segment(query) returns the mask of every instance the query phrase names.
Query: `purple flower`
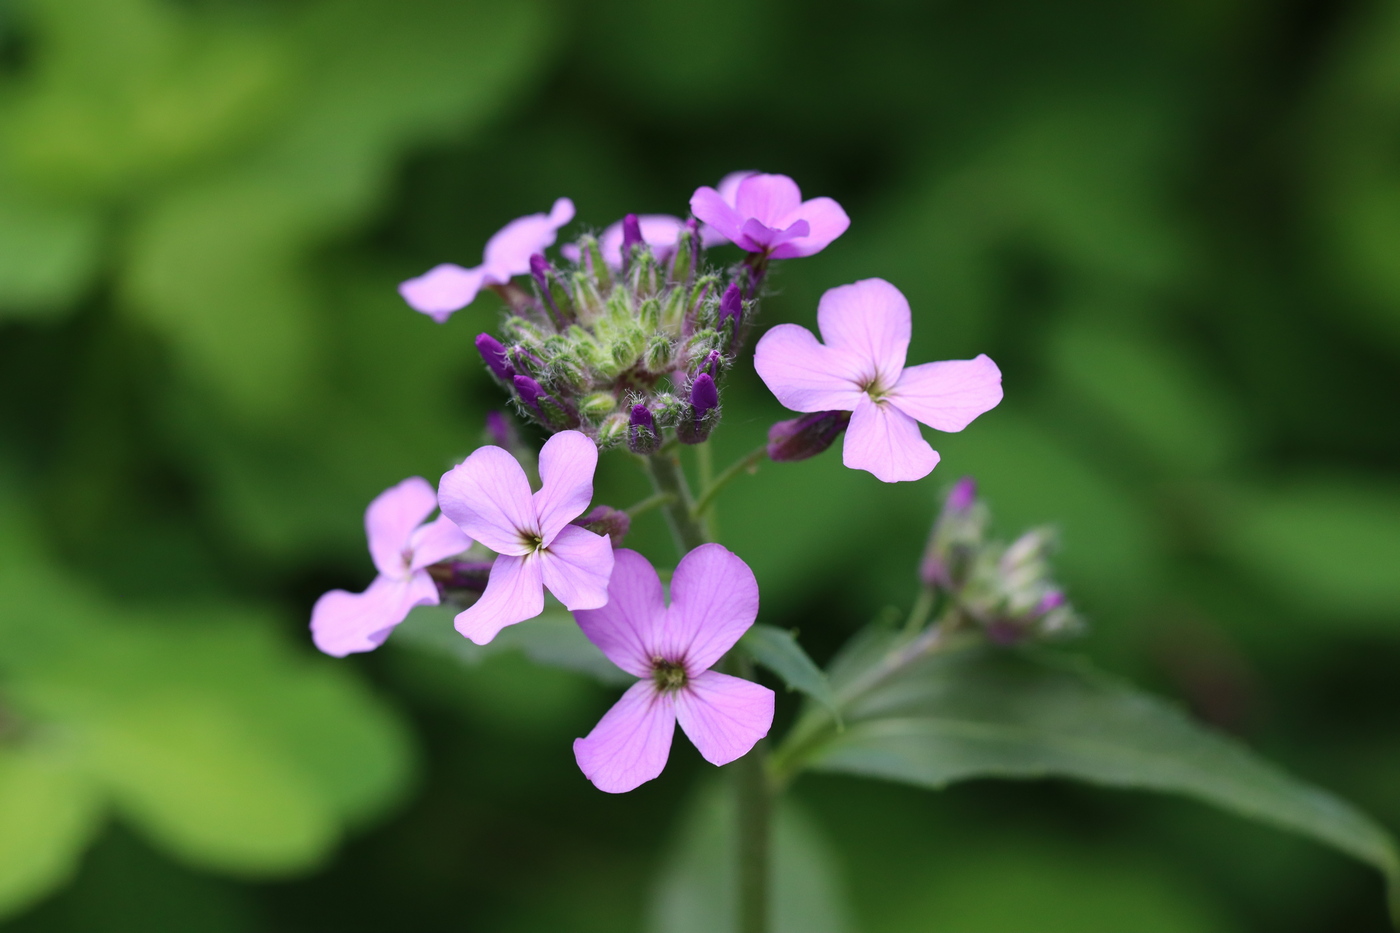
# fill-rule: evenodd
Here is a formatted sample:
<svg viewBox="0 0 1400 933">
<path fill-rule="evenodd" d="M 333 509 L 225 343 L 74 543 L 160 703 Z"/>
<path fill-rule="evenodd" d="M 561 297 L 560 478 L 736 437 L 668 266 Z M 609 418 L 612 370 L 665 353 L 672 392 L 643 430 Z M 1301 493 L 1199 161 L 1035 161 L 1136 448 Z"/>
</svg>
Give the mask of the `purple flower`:
<svg viewBox="0 0 1400 933">
<path fill-rule="evenodd" d="M 781 259 L 809 256 L 819 252 L 847 229 L 850 219 L 834 200 L 825 197 L 802 201 L 800 190 L 793 180 L 783 175 L 751 174 L 739 180 L 728 200 L 722 192 L 708 187 L 698 188 L 689 203 L 695 216 L 743 249 Z"/>
<path fill-rule="evenodd" d="M 734 205 L 738 187 L 746 179 L 751 176 L 761 174 L 755 170 L 740 170 L 729 173 L 723 177 L 717 186 L 717 191 L 721 198 L 730 206 Z M 731 242 L 728 238 L 708 224 L 703 224 L 700 229 L 701 241 L 705 247 Z"/>
<path fill-rule="evenodd" d="M 540 451 L 539 466 L 542 488 L 532 495 L 526 475 L 513 456 L 497 446 L 481 447 L 441 478 L 438 495 L 444 515 L 479 542 L 497 553 L 486 590 L 479 601 L 455 617 L 456 630 L 477 644 L 488 644 L 503 627 L 537 616 L 543 611 L 543 592 L 546 587 L 570 610 L 597 609 L 608 601 L 607 586 L 613 566 L 613 550 L 607 538 L 569 523 L 588 509 L 598 454 L 595 444 L 578 431 L 563 431 L 551 437 Z"/>
<path fill-rule="evenodd" d="M 643 556 L 626 548 L 616 551 L 616 565 L 608 589 L 610 600 L 604 608 L 574 613 L 585 635 L 617 666 L 641 679 L 628 690 L 586 737 L 574 741 L 574 751 L 581 770 L 601 791 L 623 793 L 657 777 L 665 767 L 677 721 L 706 760 L 720 766 L 743 756 L 770 730 L 774 711 L 774 692 L 758 684 L 709 670 L 755 621 L 760 597 L 753 573 L 741 559 L 718 544 L 705 544 L 687 554 L 676 568 L 671 585 L 672 604 L 667 608 L 658 574 Z"/>
<path fill-rule="evenodd" d="M 471 303 L 483 286 L 507 284 L 513 276 L 530 273 L 530 258 L 554 243 L 558 229 L 572 220 L 575 212 L 573 202 L 566 197 L 556 200 L 549 214 L 538 213 L 514 219 L 490 238 L 485 248 L 482 265 L 469 269 L 450 263 L 440 264 L 423 275 L 400 284 L 399 292 L 410 306 L 442 323 L 454 312 Z"/>
<path fill-rule="evenodd" d="M 778 325 L 766 333 L 755 348 L 755 369 L 784 407 L 801 412 L 840 410 L 853 412 L 844 444 L 843 462 L 849 468 L 867 470 L 884 482 L 918 480 L 931 472 L 940 458 L 919 433 L 918 422 L 949 433 L 960 431 L 976 417 L 996 406 L 1003 399 L 1000 370 L 985 354 L 970 360 L 944 361 L 904 367 L 911 330 L 910 308 L 902 293 L 882 279 L 869 279 L 828 290 L 819 302 L 818 323 L 825 345 L 805 328 L 791 324 Z"/>
<path fill-rule="evenodd" d="M 466 550 L 473 543 L 448 517 L 440 516 L 430 524 L 424 521 L 438 506 L 431 484 L 419 477 L 411 477 L 378 495 L 365 512 L 365 525 L 370 553 L 379 574 L 363 593 L 355 594 L 336 589 L 321 596 L 313 607 L 311 625 L 314 643 L 321 651 L 337 657 L 376 649 L 416 605 L 438 605 L 440 593 L 425 567 Z"/>
<path fill-rule="evenodd" d="M 669 215 L 636 215 L 642 240 L 650 247 L 658 262 L 665 262 L 675 253 L 680 233 L 685 229 L 685 220 Z M 624 238 L 624 218 L 607 227 L 599 237 L 599 248 L 606 264 L 613 269 L 622 269 L 622 249 Z M 582 255 L 575 244 L 567 244 L 561 248 L 561 253 L 571 261 L 578 262 Z"/>
</svg>

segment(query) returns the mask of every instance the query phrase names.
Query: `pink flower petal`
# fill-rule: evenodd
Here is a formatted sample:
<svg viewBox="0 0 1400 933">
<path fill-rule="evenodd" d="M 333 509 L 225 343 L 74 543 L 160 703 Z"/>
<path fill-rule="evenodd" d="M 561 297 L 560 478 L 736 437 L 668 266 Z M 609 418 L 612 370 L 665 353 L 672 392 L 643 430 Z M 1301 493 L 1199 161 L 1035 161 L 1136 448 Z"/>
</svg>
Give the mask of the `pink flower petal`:
<svg viewBox="0 0 1400 933">
<path fill-rule="evenodd" d="M 413 555 L 411 569 L 418 570 L 429 565 L 461 553 L 471 546 L 472 540 L 446 515 L 439 515 L 433 522 L 420 526 L 414 533 L 409 544 Z"/>
<path fill-rule="evenodd" d="M 740 229 L 745 219 L 718 191 L 709 187 L 701 187 L 696 190 L 690 201 L 691 210 L 695 217 L 710 227 L 726 240 L 737 240 L 740 235 Z"/>
<path fill-rule="evenodd" d="M 638 219 L 643 239 L 651 248 L 658 261 L 665 262 L 675 253 L 679 236 L 685 225 L 685 221 L 670 215 L 639 215 Z M 621 246 L 623 238 L 622 220 L 607 227 L 599 238 L 599 246 L 605 262 L 614 269 L 620 269 L 622 264 Z"/>
<path fill-rule="evenodd" d="M 548 215 L 541 213 L 524 216 L 510 222 L 493 236 L 486 245 L 483 268 L 503 282 L 513 276 L 529 273 L 529 260 L 532 255 L 541 253 L 555 242 L 558 229 L 573 219 L 575 207 L 569 198 L 559 198 Z"/>
<path fill-rule="evenodd" d="M 593 493 L 593 479 L 598 459 L 597 445 L 581 432 L 569 430 L 557 433 L 547 440 L 540 452 L 539 467 L 542 488 L 533 495 L 532 510 L 537 517 L 537 527 L 545 545 L 551 545 L 556 534 L 587 509 Z"/>
<path fill-rule="evenodd" d="M 660 775 L 668 759 L 676 720 L 676 713 L 671 696 L 659 695 L 650 680 L 642 680 L 630 687 L 586 737 L 574 740 L 574 749 L 577 763 L 584 774 L 600 790 L 610 793 L 628 792 Z"/>
<path fill-rule="evenodd" d="M 457 631 L 478 645 L 488 644 L 502 628 L 535 617 L 543 611 L 544 604 L 540 562 L 536 555 L 525 557 L 501 555 L 494 560 L 485 591 L 477 602 L 456 616 L 454 622 Z"/>
<path fill-rule="evenodd" d="M 996 406 L 1003 398 L 1000 369 L 983 353 L 974 359 L 934 362 L 906 368 L 888 398 L 895 407 L 919 421 L 936 429 L 949 432 L 961 431 L 975 418 Z"/>
<path fill-rule="evenodd" d="M 485 285 L 496 284 L 486 272 L 485 267 L 467 269 L 454 264 L 439 264 L 421 276 L 402 282 L 398 288 L 400 294 L 413 309 L 430 316 L 439 323 L 444 323 L 452 313 L 470 304 Z"/>
<path fill-rule="evenodd" d="M 571 610 L 597 609 L 608 602 L 608 582 L 614 566 L 614 555 L 610 539 L 570 524 L 561 530 L 550 545 L 539 553 L 543 583 L 558 600 Z"/>
<path fill-rule="evenodd" d="M 415 605 L 437 605 L 440 599 L 436 586 L 425 572 L 416 572 L 407 581 L 378 576 L 363 593 L 355 594 L 342 590 L 333 590 L 322 595 L 313 608 L 310 628 L 316 648 L 336 658 L 377 648 Z"/>
<path fill-rule="evenodd" d="M 394 578 L 406 578 L 410 570 L 404 558 L 415 530 L 437 507 L 436 497 L 430 484 L 422 477 L 411 477 L 381 493 L 366 507 L 365 526 L 370 554 L 379 573 Z"/>
<path fill-rule="evenodd" d="M 787 176 L 771 174 L 755 174 L 743 179 L 737 187 L 733 203 L 738 214 L 745 218 L 752 218 L 769 227 L 778 227 L 781 220 L 799 207 L 802 202 L 800 190 L 794 181 Z"/>
<path fill-rule="evenodd" d="M 863 362 L 867 379 L 877 380 L 880 388 L 893 389 L 904 367 L 911 331 L 911 312 L 907 301 L 897 288 L 882 279 L 873 278 L 826 290 L 818 304 L 818 322 L 823 341 L 830 347 L 847 352 Z"/>
<path fill-rule="evenodd" d="M 772 690 L 759 684 L 713 671 L 708 670 L 690 680 L 686 687 L 675 694 L 676 715 L 683 730 L 705 759 L 715 765 L 724 765 L 747 754 L 757 742 L 768 734 L 773 721 L 775 696 Z"/>
<path fill-rule="evenodd" d="M 883 482 L 914 481 L 928 475 L 939 462 L 939 456 L 923 438 L 915 420 L 887 403 L 874 403 L 866 396 L 854 410 L 843 446 L 843 463 L 847 468 L 867 470 Z"/>
<path fill-rule="evenodd" d="M 682 559 L 675 570 L 671 585 L 672 602 L 667 615 L 660 652 L 665 659 L 684 660 L 688 674 L 693 677 L 711 666 L 732 647 L 756 619 L 759 605 L 759 589 L 752 571 L 740 558 L 719 544 L 709 543 L 696 548 Z"/>
<path fill-rule="evenodd" d="M 614 550 L 615 563 L 608 585 L 608 603 L 601 608 L 575 611 L 574 616 L 585 635 L 619 668 L 638 677 L 650 677 L 653 659 L 659 649 L 659 634 L 666 617 L 666 607 L 659 577 L 650 562 L 638 552 L 628 549 Z"/>
<path fill-rule="evenodd" d="M 480 448 L 442 477 L 439 487 L 438 498 L 442 511 L 468 535 L 498 553 L 520 556 L 532 552 L 533 544 L 526 541 L 522 535 L 539 535 L 539 530 L 528 480 L 516 459 L 500 447 L 488 446 Z"/>
<path fill-rule="evenodd" d="M 740 183 L 745 179 L 753 175 L 760 174 L 755 170 L 740 170 L 726 175 L 717 186 L 717 193 L 723 202 L 733 208 Z M 729 238 L 708 223 L 703 223 L 700 230 L 701 245 L 706 248 L 728 242 Z"/>
<path fill-rule="evenodd" d="M 780 324 L 769 330 L 757 343 L 754 361 L 756 370 L 769 389 L 785 407 L 795 411 L 853 410 L 860 399 L 866 397 L 859 382 L 869 374 L 862 360 L 848 352 L 822 345 L 810 331 L 796 324 Z"/>
<path fill-rule="evenodd" d="M 809 223 L 809 232 L 797 239 L 786 242 L 774 249 L 771 255 L 776 259 L 798 258 L 813 255 L 822 250 L 848 229 L 850 221 L 846 213 L 837 202 L 830 198 L 820 197 L 805 202 L 791 215 L 781 220 L 779 224 L 790 224 L 800 219 Z"/>
</svg>

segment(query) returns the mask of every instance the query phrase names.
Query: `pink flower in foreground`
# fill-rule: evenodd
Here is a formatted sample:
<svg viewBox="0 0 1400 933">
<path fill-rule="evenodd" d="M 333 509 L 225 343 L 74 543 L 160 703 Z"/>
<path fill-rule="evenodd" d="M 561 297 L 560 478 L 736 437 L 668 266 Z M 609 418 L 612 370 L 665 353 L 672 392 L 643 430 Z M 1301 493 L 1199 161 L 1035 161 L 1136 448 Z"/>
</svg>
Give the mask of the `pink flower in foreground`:
<svg viewBox="0 0 1400 933">
<path fill-rule="evenodd" d="M 774 691 L 758 684 L 709 670 L 755 621 L 760 597 L 753 573 L 741 559 L 718 544 L 705 544 L 687 554 L 676 568 L 671 585 L 672 604 L 667 608 L 658 574 L 643 556 L 626 548 L 618 550 L 605 608 L 574 613 L 585 635 L 616 665 L 641 679 L 628 690 L 585 738 L 575 740 L 574 751 L 581 770 L 601 791 L 623 793 L 657 777 L 665 767 L 677 721 L 707 761 L 720 766 L 743 756 L 770 730 L 774 712 Z"/>
<path fill-rule="evenodd" d="M 1003 399 L 1000 370 L 984 353 L 974 359 L 936 362 L 904 367 L 912 327 L 908 301 L 893 285 L 876 277 L 828 290 L 819 302 L 818 321 L 824 344 L 805 328 L 792 324 L 779 324 L 764 335 L 755 349 L 755 370 L 783 405 L 797 412 L 852 411 L 842 460 L 848 468 L 867 470 L 884 482 L 917 480 L 931 473 L 940 457 L 920 435 L 918 422 L 949 433 L 961 430 L 979 415 L 996 406 Z"/>
<path fill-rule="evenodd" d="M 809 256 L 821 251 L 849 227 L 849 218 L 837 202 L 825 197 L 802 201 L 800 190 L 793 180 L 784 175 L 751 174 L 739 179 L 732 189 L 732 197 L 711 187 L 700 187 L 692 196 L 690 206 L 695 216 L 719 234 L 747 251 L 761 253 L 779 259 Z"/>
<path fill-rule="evenodd" d="M 586 510 L 592 497 L 592 482 L 599 452 L 593 441 L 578 431 L 560 431 L 545 443 L 538 458 L 542 488 L 532 495 L 527 477 L 515 458 L 498 446 L 481 447 L 441 478 L 438 495 L 443 513 L 471 537 L 497 553 L 486 589 L 476 603 L 455 617 L 456 630 L 477 644 L 488 644 L 503 627 L 540 615 L 543 610 L 543 592 L 546 587 L 570 610 L 595 609 L 608 603 L 607 585 L 615 562 L 609 538 L 569 524 Z"/>
<path fill-rule="evenodd" d="M 507 284 L 512 277 L 530 272 L 530 258 L 555 243 L 558 229 L 571 221 L 575 213 L 573 202 L 567 198 L 558 198 L 548 214 L 539 213 L 516 218 L 491 237 L 484 249 L 483 265 L 469 269 L 450 263 L 440 264 L 423 275 L 400 284 L 399 292 L 410 306 L 442 323 L 454 312 L 471 303 L 484 286 Z"/>
<path fill-rule="evenodd" d="M 440 593 L 424 568 L 466 550 L 473 543 L 448 517 L 440 516 L 430 524 L 423 522 L 438 506 L 431 484 L 419 477 L 412 477 L 381 493 L 366 509 L 365 524 L 370 553 L 379 575 L 363 593 L 355 594 L 336 589 L 321 596 L 313 608 L 311 626 L 314 642 L 321 651 L 337 657 L 377 648 L 416 605 L 438 605 Z"/>
</svg>

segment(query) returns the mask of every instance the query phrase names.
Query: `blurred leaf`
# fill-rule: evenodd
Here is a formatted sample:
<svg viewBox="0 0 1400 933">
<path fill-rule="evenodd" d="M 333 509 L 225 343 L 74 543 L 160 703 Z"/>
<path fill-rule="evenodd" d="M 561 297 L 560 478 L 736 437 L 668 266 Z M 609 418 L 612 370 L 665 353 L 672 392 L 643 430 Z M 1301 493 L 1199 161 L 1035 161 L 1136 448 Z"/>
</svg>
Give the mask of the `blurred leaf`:
<svg viewBox="0 0 1400 933">
<path fill-rule="evenodd" d="M 859 640 L 832 668 L 832 687 L 844 700 L 844 730 L 813 728 L 814 713 L 794 730 L 786 755 L 815 769 L 886 778 L 932 788 L 978 777 L 1023 778 L 1065 777 L 1102 785 L 1183 794 L 1328 845 L 1380 869 L 1392 887 L 1392 902 L 1400 909 L 1400 856 L 1386 831 L 1341 799 L 1289 776 L 1236 742 L 1194 722 L 1174 707 L 1096 672 L 1083 663 L 1054 655 L 976 648 L 929 656 L 870 688 L 847 695 L 903 636 L 874 632 Z"/>
<path fill-rule="evenodd" d="M 737 929 L 737 878 L 734 801 L 727 782 L 715 782 L 702 787 L 681 824 L 671 852 L 656 881 L 647 927 L 651 933 L 728 933 Z M 836 851 L 793 800 L 785 796 L 778 798 L 772 829 L 771 930 L 775 933 L 842 933 L 853 928 Z"/>
<path fill-rule="evenodd" d="M 76 869 L 78 860 L 102 821 L 101 796 L 90 779 L 74 771 L 69 763 L 30 750 L 11 748 L 11 740 L 6 738 L 0 750 L 0 917 L 26 905 L 66 882 Z"/>
<path fill-rule="evenodd" d="M 755 624 L 740 639 L 739 646 L 748 652 L 754 660 L 780 676 L 790 689 L 800 691 L 839 715 L 836 698 L 830 688 L 825 674 L 807 654 L 790 631 L 763 624 Z"/>
<path fill-rule="evenodd" d="M 1393 631 L 1400 612 L 1400 488 L 1372 481 L 1319 478 L 1268 491 L 1243 492 L 1236 507 L 1224 509 L 1219 526 L 1222 547 L 1233 559 L 1303 608 L 1327 620 L 1355 620 Z"/>
<path fill-rule="evenodd" d="M 45 206 L 17 196 L 11 187 L 11 181 L 0 187 L 0 317 L 53 314 L 78 297 L 89 284 L 96 270 L 102 218 L 94 211 L 72 206 Z"/>
</svg>

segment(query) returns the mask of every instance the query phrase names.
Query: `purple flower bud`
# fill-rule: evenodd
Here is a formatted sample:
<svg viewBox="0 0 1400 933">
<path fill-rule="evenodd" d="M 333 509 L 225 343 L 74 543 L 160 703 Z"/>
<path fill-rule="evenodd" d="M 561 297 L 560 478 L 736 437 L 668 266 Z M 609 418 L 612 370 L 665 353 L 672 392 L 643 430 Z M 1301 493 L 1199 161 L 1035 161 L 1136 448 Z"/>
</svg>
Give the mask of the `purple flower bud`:
<svg viewBox="0 0 1400 933">
<path fill-rule="evenodd" d="M 624 218 L 622 224 L 622 230 L 623 236 L 621 249 L 624 259 L 629 256 L 632 247 L 645 242 L 642 232 L 638 215 L 628 213 Z"/>
<path fill-rule="evenodd" d="M 808 414 L 798 418 L 774 424 L 769 430 L 767 451 L 770 459 L 780 462 L 788 462 L 806 459 L 827 450 L 849 425 L 851 413 L 846 411 L 825 411 Z"/>
<path fill-rule="evenodd" d="M 712 350 L 706 357 L 699 368 L 699 372 L 709 375 L 712 380 L 717 379 L 719 375 L 719 368 L 721 356 L 718 350 Z"/>
<path fill-rule="evenodd" d="M 440 595 L 445 596 L 448 590 L 468 590 L 480 593 L 485 589 L 493 562 L 484 562 L 453 560 L 446 560 L 424 568 L 437 585 Z"/>
<path fill-rule="evenodd" d="M 742 292 L 739 284 L 735 282 L 730 284 L 721 296 L 718 320 L 719 329 L 723 331 L 727 322 L 733 321 L 733 329 L 732 334 L 737 335 L 743 312 Z"/>
<path fill-rule="evenodd" d="M 577 413 L 559 400 L 545 392 L 542 386 L 532 378 L 516 375 L 513 381 L 516 392 L 523 406 L 530 412 L 545 426 L 554 431 L 558 431 L 576 427 L 578 423 Z"/>
<path fill-rule="evenodd" d="M 718 393 L 713 377 L 707 372 L 701 372 L 692 383 L 689 399 L 694 411 L 695 421 L 701 421 L 709 411 L 718 405 Z"/>
<path fill-rule="evenodd" d="M 535 281 L 544 302 L 557 329 L 562 330 L 564 326 L 564 318 L 557 306 L 551 291 L 549 278 L 550 266 L 547 259 L 541 253 L 532 254 L 529 260 L 530 272 Z"/>
<path fill-rule="evenodd" d="M 644 455 L 652 453 L 660 446 L 660 437 L 657 431 L 653 414 L 645 404 L 635 404 L 631 410 L 628 431 L 628 448 L 634 453 Z"/>
<path fill-rule="evenodd" d="M 676 425 L 676 436 L 682 442 L 688 444 L 698 444 L 704 442 L 718 420 L 718 393 L 714 380 L 708 373 L 702 372 L 693 380 L 689 396 L 689 411 L 687 416 L 681 418 Z"/>
<path fill-rule="evenodd" d="M 486 430 L 496 446 L 509 450 L 513 449 L 515 440 L 513 428 L 503 413 L 496 411 L 490 411 L 486 417 Z"/>
<path fill-rule="evenodd" d="M 490 334 L 482 333 L 475 338 L 475 344 L 484 361 L 495 377 L 500 381 L 510 384 L 516 373 L 507 356 L 506 348 Z"/>
<path fill-rule="evenodd" d="M 1052 590 L 1043 597 L 1037 605 L 1034 611 L 1035 615 L 1042 616 L 1065 605 L 1067 601 L 1063 592 L 1058 590 Z"/>
<path fill-rule="evenodd" d="M 949 493 L 945 503 L 945 508 L 956 511 L 965 511 L 975 502 L 977 489 L 976 482 L 973 477 L 961 477 Z"/>
<path fill-rule="evenodd" d="M 585 515 L 573 520 L 570 524 L 579 526 L 596 534 L 609 536 L 612 548 L 621 547 L 622 542 L 630 528 L 630 517 L 627 513 L 601 504 Z"/>
</svg>

